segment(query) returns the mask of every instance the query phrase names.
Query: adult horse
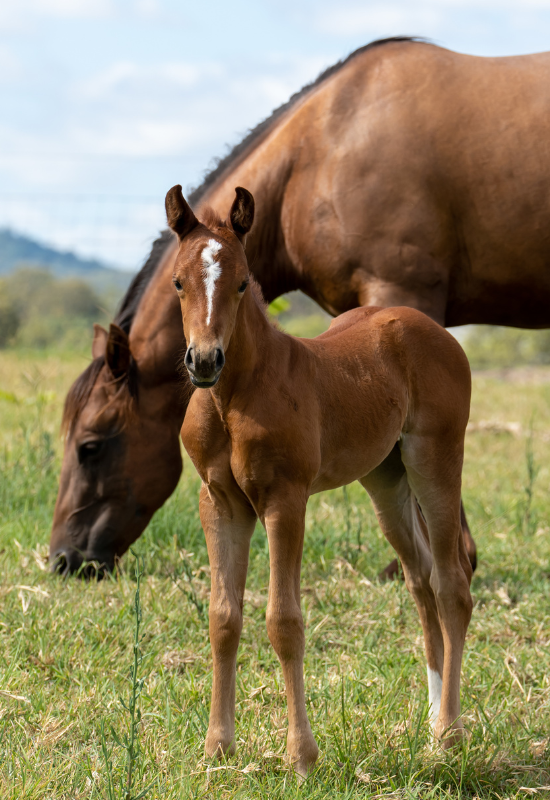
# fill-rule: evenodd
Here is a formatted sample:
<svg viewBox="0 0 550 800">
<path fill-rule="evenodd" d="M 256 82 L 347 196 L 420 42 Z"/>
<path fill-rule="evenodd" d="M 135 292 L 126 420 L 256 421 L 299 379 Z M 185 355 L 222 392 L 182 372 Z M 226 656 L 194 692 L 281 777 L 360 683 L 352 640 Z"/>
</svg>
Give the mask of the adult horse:
<svg viewBox="0 0 550 800">
<path fill-rule="evenodd" d="M 246 246 L 250 265 L 268 301 L 289 290 L 302 289 L 334 316 L 359 305 L 413 306 L 444 325 L 486 323 L 533 327 L 550 326 L 550 144 L 546 133 L 550 109 L 549 54 L 504 58 L 480 58 L 462 55 L 414 40 L 392 40 L 368 45 L 326 72 L 255 129 L 206 179 L 190 198 L 194 207 L 206 202 L 220 213 L 231 203 L 235 185 L 246 185 L 255 195 L 258 209 L 257 222 Z M 174 489 L 181 466 L 176 433 L 184 418 L 185 404 L 177 387 L 176 363 L 185 343 L 173 335 L 181 313 L 169 286 L 177 245 L 166 237 L 127 302 L 133 314 L 125 314 L 109 335 L 99 331 L 94 344 L 94 360 L 69 393 L 65 417 L 68 433 L 50 548 L 51 558 L 70 570 L 78 568 L 83 557 L 111 564 L 144 529 L 152 514 Z"/>
<path fill-rule="evenodd" d="M 305 640 L 300 601 L 300 578 L 307 501 L 312 494 L 359 480 L 371 497 L 383 531 L 401 558 L 407 585 L 417 605 L 423 629 L 428 668 L 431 714 L 435 735 L 447 746 L 463 736 L 459 689 L 463 647 L 473 605 L 469 589 L 472 571 L 463 542 L 460 519 L 461 471 L 471 388 L 468 360 L 455 339 L 434 321 L 412 308 L 357 308 L 333 321 L 328 331 L 314 339 L 296 339 L 270 325 L 261 294 L 251 279 L 243 246 L 254 217 L 254 197 L 240 187 L 225 222 L 206 209 L 198 220 L 184 199 L 178 184 L 165 197 L 168 220 L 180 243 L 172 280 L 180 300 L 187 350 L 183 361 L 197 390 L 191 398 L 182 430 L 182 440 L 202 480 L 199 505 L 211 570 L 209 626 L 213 660 L 212 700 L 205 749 L 208 758 L 235 750 L 235 691 L 237 650 L 243 623 L 243 602 L 251 538 L 258 518 L 265 527 L 269 541 L 270 575 L 266 616 L 268 635 L 283 668 L 288 706 L 287 752 L 298 773 L 305 776 L 319 753 L 307 716 L 303 675 Z"/>
</svg>

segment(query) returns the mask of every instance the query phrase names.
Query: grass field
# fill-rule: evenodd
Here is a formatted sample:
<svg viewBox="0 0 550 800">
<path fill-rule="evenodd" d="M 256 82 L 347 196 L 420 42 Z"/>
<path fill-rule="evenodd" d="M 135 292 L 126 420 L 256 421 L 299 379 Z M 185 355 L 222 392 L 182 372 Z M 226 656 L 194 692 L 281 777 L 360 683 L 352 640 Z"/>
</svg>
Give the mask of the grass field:
<svg viewBox="0 0 550 800">
<path fill-rule="evenodd" d="M 393 556 L 376 525 L 368 497 L 358 485 L 314 497 L 309 506 L 303 569 L 303 609 L 307 627 L 306 680 L 310 719 L 322 754 L 317 769 L 302 786 L 284 763 L 285 702 L 280 670 L 264 629 L 269 557 L 264 532 L 258 528 L 253 540 L 237 686 L 237 755 L 215 768 L 202 760 L 211 678 L 207 620 L 209 578 L 206 553 L 197 512 L 198 479 L 188 461 L 177 492 L 155 518 L 135 549 L 145 557 L 145 573 L 140 592 L 143 620 L 139 741 L 133 798 L 152 782 L 149 798 L 518 798 L 550 796 L 550 501 L 547 495 L 550 461 L 550 370 L 542 368 L 515 375 L 476 375 L 464 478 L 464 499 L 481 558 L 472 586 L 475 603 L 463 666 L 463 710 L 470 737 L 463 750 L 444 755 L 431 747 L 427 723 L 427 682 L 420 627 L 414 605 L 402 583 L 380 584 L 375 575 Z M 135 561 L 127 555 L 119 579 L 87 584 L 49 575 L 45 563 L 61 450 L 58 428 L 64 392 L 86 361 L 80 357 L 0 352 L 0 798 L 26 800 L 123 798 L 127 754 L 122 737 L 129 731 L 130 715 L 119 702 L 131 696 L 134 632 Z"/>
</svg>

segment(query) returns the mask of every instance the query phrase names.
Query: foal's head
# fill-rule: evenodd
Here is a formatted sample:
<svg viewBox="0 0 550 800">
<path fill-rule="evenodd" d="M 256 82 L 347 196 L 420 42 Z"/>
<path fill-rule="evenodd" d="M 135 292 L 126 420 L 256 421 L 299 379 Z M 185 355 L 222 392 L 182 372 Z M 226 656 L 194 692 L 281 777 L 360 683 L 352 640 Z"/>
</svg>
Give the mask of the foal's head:
<svg viewBox="0 0 550 800">
<path fill-rule="evenodd" d="M 225 354 L 234 328 L 238 305 L 248 286 L 250 276 L 244 249 L 245 238 L 252 225 L 254 214 L 254 200 L 250 192 L 240 186 L 236 190 L 236 196 L 226 222 L 213 218 L 213 214 L 207 214 L 203 224 L 198 220 L 182 195 L 181 186 L 176 185 L 166 195 L 166 208 L 168 223 L 179 239 L 180 246 L 174 269 L 173 282 L 180 299 L 185 337 L 188 344 L 184 362 L 194 385 L 200 388 L 209 388 L 216 385 L 225 362 Z"/>
</svg>

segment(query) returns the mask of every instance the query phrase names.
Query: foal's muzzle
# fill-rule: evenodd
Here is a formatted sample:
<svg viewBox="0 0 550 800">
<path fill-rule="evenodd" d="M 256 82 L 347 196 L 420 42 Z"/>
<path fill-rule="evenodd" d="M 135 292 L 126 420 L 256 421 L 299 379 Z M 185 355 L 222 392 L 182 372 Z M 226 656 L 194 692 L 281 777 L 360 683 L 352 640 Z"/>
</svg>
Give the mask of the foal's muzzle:
<svg viewBox="0 0 550 800">
<path fill-rule="evenodd" d="M 188 348 L 185 356 L 184 363 L 190 375 L 191 380 L 194 385 L 199 388 L 210 388 L 214 386 L 218 380 L 225 363 L 225 358 L 223 350 L 218 346 L 209 351 L 203 352 L 197 349 L 192 343 Z"/>
</svg>

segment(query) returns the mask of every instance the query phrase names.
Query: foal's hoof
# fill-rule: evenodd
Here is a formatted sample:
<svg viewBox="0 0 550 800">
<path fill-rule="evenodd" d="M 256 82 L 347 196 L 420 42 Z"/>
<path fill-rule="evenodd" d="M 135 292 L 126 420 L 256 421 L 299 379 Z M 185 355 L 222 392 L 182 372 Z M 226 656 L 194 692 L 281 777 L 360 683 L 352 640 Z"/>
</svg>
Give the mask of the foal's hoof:
<svg viewBox="0 0 550 800">
<path fill-rule="evenodd" d="M 442 750 L 449 750 L 467 740 L 467 733 L 460 721 L 455 722 L 451 725 L 445 726 L 438 721 L 434 730 L 434 736 Z"/>
<path fill-rule="evenodd" d="M 318 757 L 319 750 L 313 735 L 309 733 L 310 734 L 291 741 L 290 736 L 287 742 L 287 750 L 289 763 L 291 763 L 295 772 L 300 778 L 305 779 L 309 771 L 313 768 Z"/>
<path fill-rule="evenodd" d="M 221 759 L 225 756 L 234 755 L 236 748 L 234 736 L 230 738 L 222 732 L 218 731 L 208 731 L 205 742 L 205 756 L 210 759 L 216 758 Z"/>
</svg>

